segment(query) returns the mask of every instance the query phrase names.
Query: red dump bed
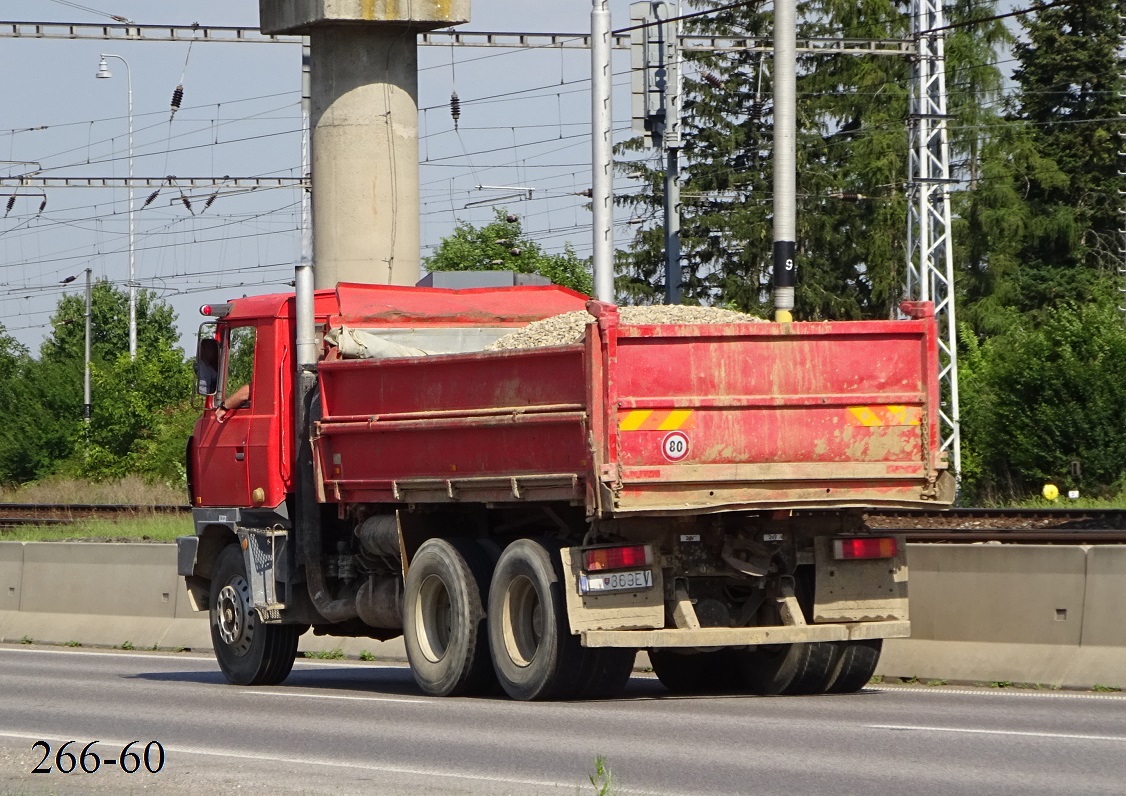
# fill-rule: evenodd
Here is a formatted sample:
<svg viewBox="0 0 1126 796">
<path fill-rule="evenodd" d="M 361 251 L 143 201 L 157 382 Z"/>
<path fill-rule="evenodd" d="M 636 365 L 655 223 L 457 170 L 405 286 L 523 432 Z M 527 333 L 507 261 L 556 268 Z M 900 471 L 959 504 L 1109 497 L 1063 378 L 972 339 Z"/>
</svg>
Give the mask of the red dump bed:
<svg viewBox="0 0 1126 796">
<path fill-rule="evenodd" d="M 930 304 L 910 305 L 913 321 L 621 326 L 616 308 L 592 301 L 590 309 L 599 319 L 588 326 L 585 343 L 561 347 L 390 359 L 325 362 L 319 367 L 323 411 L 314 442 L 323 500 L 353 502 L 519 502 L 557 499 L 586 504 L 589 514 L 692 513 L 738 508 L 795 508 L 950 503 L 953 484 L 938 446 L 936 329 Z"/>
</svg>

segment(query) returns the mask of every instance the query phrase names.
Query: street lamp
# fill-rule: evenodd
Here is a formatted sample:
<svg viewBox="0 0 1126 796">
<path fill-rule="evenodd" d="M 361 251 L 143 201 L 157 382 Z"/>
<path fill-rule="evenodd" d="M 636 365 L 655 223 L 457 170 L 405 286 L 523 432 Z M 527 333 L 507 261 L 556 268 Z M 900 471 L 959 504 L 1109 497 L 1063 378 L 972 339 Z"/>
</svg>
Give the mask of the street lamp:
<svg viewBox="0 0 1126 796">
<path fill-rule="evenodd" d="M 128 166 L 129 178 L 128 197 L 129 203 L 128 212 L 129 234 L 129 351 L 131 360 L 136 358 L 137 340 L 135 261 L 134 197 L 133 176 L 133 100 L 131 76 L 131 70 L 127 61 L 121 56 L 110 54 L 102 54 L 96 77 L 100 79 L 112 78 L 107 62 L 108 58 L 118 59 L 124 64 L 127 72 L 128 102 Z"/>
</svg>

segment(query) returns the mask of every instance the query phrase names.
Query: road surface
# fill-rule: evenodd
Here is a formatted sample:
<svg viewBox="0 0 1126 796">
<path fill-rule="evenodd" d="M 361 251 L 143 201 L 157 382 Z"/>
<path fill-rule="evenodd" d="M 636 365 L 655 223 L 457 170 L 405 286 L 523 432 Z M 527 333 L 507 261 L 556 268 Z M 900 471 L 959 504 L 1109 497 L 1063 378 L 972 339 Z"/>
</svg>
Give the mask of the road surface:
<svg viewBox="0 0 1126 796">
<path fill-rule="evenodd" d="M 247 689 L 226 685 L 209 655 L 94 651 L 16 645 L 0 647 L 0 795 L 52 793 L 535 794 L 596 794 L 590 780 L 597 756 L 605 757 L 617 794 L 796 794 L 803 793 L 912 794 L 1121 794 L 1126 791 L 1126 695 L 984 689 L 877 687 L 849 696 L 771 698 L 741 697 L 672 698 L 651 677 L 635 676 L 625 697 L 611 702 L 526 704 L 499 698 L 436 699 L 422 697 L 403 666 L 339 661 L 299 661 L 289 680 L 280 687 Z M 102 762 L 95 773 L 58 773 L 56 756 L 63 742 L 72 740 L 62 759 L 92 742 Z M 120 753 L 130 741 L 141 741 L 129 749 L 140 754 L 154 740 L 165 750 L 162 770 L 149 774 L 142 760 Z M 47 747 L 51 773 L 33 774 Z M 160 751 L 152 745 L 148 764 L 157 769 Z"/>
</svg>

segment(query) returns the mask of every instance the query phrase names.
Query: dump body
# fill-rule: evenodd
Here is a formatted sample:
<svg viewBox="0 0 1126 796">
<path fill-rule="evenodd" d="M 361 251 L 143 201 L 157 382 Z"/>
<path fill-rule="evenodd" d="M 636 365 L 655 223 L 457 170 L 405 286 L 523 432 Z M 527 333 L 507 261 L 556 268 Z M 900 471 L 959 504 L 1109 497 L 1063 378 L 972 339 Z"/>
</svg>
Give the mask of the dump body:
<svg viewBox="0 0 1126 796">
<path fill-rule="evenodd" d="M 771 323 L 623 326 L 614 307 L 591 302 L 593 318 L 583 343 L 566 346 L 391 359 L 326 362 L 319 369 L 323 413 L 312 435 L 322 500 L 334 502 L 427 503 L 567 501 L 583 505 L 589 517 L 619 517 L 643 514 L 694 514 L 727 510 L 932 505 L 950 491 L 938 443 L 935 323 L 932 316 L 889 322 Z"/>
</svg>

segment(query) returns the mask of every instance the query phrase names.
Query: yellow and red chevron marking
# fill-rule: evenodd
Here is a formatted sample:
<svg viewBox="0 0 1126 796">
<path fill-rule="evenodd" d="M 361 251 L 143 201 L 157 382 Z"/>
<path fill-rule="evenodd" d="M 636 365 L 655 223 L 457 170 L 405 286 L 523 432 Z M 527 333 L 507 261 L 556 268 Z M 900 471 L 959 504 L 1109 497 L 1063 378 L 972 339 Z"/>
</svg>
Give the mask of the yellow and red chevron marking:
<svg viewBox="0 0 1126 796">
<path fill-rule="evenodd" d="M 672 410 L 633 410 L 625 413 L 620 422 L 620 431 L 649 431 L 654 430 L 669 431 L 688 428 L 692 427 L 694 419 L 694 410 L 674 409 Z"/>
<path fill-rule="evenodd" d="M 920 425 L 922 421 L 922 411 L 920 407 L 896 405 L 872 405 L 868 406 L 856 406 L 848 407 L 847 417 L 850 425 L 859 426 L 909 426 Z"/>
</svg>

